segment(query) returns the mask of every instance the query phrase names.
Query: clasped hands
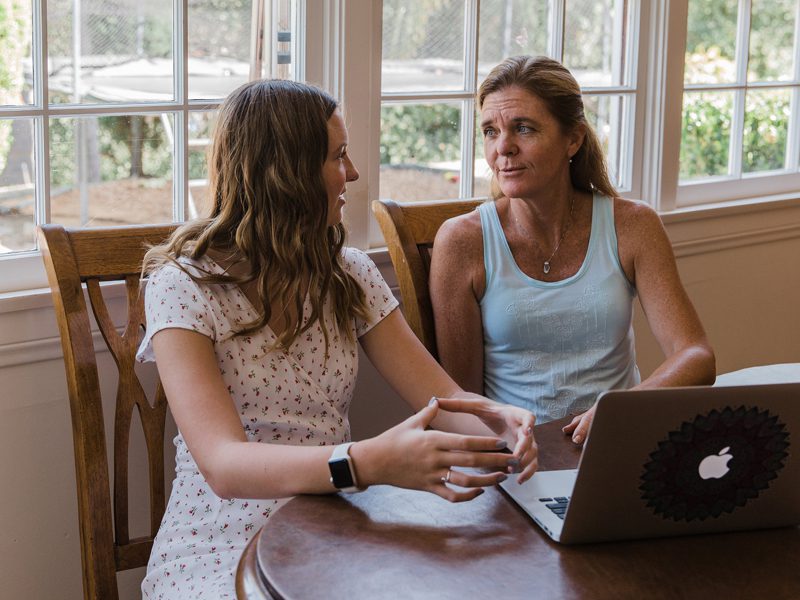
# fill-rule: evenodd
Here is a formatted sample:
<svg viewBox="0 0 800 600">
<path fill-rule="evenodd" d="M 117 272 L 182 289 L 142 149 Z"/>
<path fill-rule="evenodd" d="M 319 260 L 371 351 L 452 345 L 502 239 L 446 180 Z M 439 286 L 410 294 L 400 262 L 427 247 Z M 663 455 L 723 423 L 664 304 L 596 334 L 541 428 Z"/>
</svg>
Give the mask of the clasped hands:
<svg viewBox="0 0 800 600">
<path fill-rule="evenodd" d="M 519 473 L 519 483 L 528 480 L 538 467 L 538 449 L 533 435 L 534 415 L 524 409 L 491 401 L 482 397 L 464 398 L 434 398 L 427 406 L 411 417 L 377 437 L 364 441 L 370 448 L 364 448 L 365 456 L 371 457 L 367 464 L 357 465 L 359 481 L 365 484 L 383 483 L 405 488 L 429 491 L 451 502 L 470 501 L 483 493 L 483 487 L 494 485 L 506 479 L 508 473 Z M 427 429 L 440 411 L 472 414 L 482 421 L 497 436 L 466 435 Z M 469 473 L 451 467 L 468 467 Z"/>
</svg>

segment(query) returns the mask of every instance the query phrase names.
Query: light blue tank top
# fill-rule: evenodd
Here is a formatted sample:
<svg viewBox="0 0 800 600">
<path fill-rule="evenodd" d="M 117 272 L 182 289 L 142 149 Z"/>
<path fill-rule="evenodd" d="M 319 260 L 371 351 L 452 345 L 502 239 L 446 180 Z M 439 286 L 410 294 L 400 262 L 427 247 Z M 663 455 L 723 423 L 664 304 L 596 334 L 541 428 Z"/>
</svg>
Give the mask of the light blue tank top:
<svg viewBox="0 0 800 600">
<path fill-rule="evenodd" d="M 479 207 L 483 234 L 486 290 L 480 303 L 484 338 L 484 392 L 487 397 L 528 409 L 536 415 L 539 424 L 588 409 L 601 391 L 631 388 L 641 381 L 636 364 L 632 316 L 635 288 L 629 283 L 619 262 L 612 199 L 594 194 L 591 229 L 587 253 L 582 265 L 572 277 L 556 282 L 543 282 L 527 276 L 516 264 L 501 226 L 495 204 L 489 201 Z"/>
</svg>

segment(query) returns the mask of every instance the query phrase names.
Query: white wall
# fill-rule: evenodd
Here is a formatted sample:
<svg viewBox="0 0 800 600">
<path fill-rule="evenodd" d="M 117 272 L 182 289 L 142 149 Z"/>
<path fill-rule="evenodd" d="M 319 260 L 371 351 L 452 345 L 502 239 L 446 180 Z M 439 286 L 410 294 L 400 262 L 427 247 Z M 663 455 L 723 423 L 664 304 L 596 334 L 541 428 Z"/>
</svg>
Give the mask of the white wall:
<svg viewBox="0 0 800 600">
<path fill-rule="evenodd" d="M 0 593 L 1 597 L 78 599 L 82 597 L 71 428 L 60 347 L 48 292 L 21 294 L 0 297 L 0 526 Z M 760 364 L 800 361 L 800 221 L 800 201 L 777 207 L 760 206 L 760 210 L 737 209 L 670 215 L 664 218 L 676 251 L 681 275 L 716 350 L 718 373 Z M 382 382 L 367 361 L 363 361 L 352 412 L 353 433 L 357 437 L 371 436 L 411 413 Z M 662 357 L 640 313 L 636 320 L 638 358 L 643 375 L 649 373 Z M 142 574 L 133 572 L 120 577 L 123 598 L 138 598 L 137 580 Z M 384 257 L 380 262 L 390 282 L 395 280 Z M 131 470 L 141 476 L 141 460 L 135 460 Z M 100 358 L 101 370 L 111 362 L 107 353 Z M 102 381 L 104 390 L 112 390 L 114 381 Z M 138 515 L 133 531 L 144 522 Z"/>
</svg>

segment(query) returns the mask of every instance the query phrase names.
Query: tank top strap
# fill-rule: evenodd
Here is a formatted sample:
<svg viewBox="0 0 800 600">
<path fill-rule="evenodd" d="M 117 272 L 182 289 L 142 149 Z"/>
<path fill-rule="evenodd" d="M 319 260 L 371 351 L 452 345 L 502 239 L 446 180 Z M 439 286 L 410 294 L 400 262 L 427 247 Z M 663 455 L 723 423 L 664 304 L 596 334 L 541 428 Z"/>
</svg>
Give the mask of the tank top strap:
<svg viewBox="0 0 800 600">
<path fill-rule="evenodd" d="M 624 275 L 619 259 L 617 238 L 614 217 L 614 199 L 596 192 L 593 195 L 593 210 L 596 214 L 596 219 L 593 219 L 593 225 L 596 229 L 592 234 L 592 238 L 596 240 L 597 246 L 595 250 L 597 254 L 597 259 L 606 262 L 608 266 Z"/>
<path fill-rule="evenodd" d="M 481 223 L 483 239 L 483 249 L 486 283 L 487 288 L 508 261 L 508 248 L 504 233 L 500 222 L 495 203 L 491 200 L 478 206 Z"/>
</svg>

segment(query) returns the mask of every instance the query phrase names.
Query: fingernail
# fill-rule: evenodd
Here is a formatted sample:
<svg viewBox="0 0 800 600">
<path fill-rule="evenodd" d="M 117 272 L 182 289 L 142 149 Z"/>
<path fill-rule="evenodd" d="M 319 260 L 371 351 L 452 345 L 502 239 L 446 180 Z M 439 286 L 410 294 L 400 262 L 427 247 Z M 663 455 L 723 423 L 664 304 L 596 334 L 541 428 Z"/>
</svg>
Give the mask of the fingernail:
<svg viewBox="0 0 800 600">
<path fill-rule="evenodd" d="M 496 482 L 499 483 L 503 482 L 503 481 L 507 480 L 508 476 L 504 474 L 502 474 L 498 476 Z"/>
<path fill-rule="evenodd" d="M 496 444 L 496 447 L 499 449 L 504 449 L 508 446 L 507 441 L 503 440 L 498 440 Z"/>
<path fill-rule="evenodd" d="M 438 400 L 438 398 L 434 396 L 429 400 L 428 406 L 434 406 L 437 404 Z"/>
<path fill-rule="evenodd" d="M 482 495 L 485 491 L 482 487 L 478 492 L 475 497 Z"/>
<path fill-rule="evenodd" d="M 517 458 L 512 458 L 507 461 L 507 465 L 510 467 L 518 467 L 520 463 L 519 459 Z"/>
<path fill-rule="evenodd" d="M 573 438 L 573 442 L 577 444 L 581 443 L 583 439 L 584 438 L 580 435 L 575 435 Z"/>
</svg>

